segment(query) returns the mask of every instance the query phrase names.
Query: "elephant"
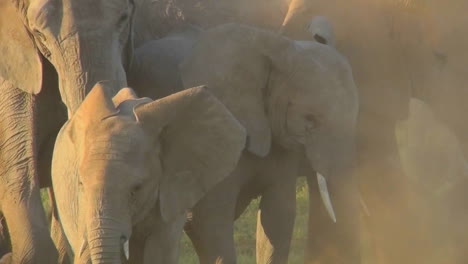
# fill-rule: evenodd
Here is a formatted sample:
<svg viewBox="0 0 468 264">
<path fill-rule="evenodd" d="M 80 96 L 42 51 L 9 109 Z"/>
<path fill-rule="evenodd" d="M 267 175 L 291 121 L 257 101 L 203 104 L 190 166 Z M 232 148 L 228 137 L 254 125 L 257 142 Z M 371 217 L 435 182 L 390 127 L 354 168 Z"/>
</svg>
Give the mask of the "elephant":
<svg viewBox="0 0 468 264">
<path fill-rule="evenodd" d="M 468 212 L 464 206 L 465 192 L 468 181 L 468 164 L 462 150 L 462 146 L 451 129 L 438 118 L 428 104 L 421 100 L 413 98 L 410 102 L 409 116 L 407 120 L 398 123 L 397 136 L 399 149 L 404 171 L 408 177 L 415 197 L 411 202 L 413 206 L 420 213 L 419 217 L 424 220 L 418 228 L 424 232 L 423 246 L 430 258 L 424 263 L 465 263 L 467 259 L 465 254 L 468 243 L 468 234 L 463 227 L 468 219 Z"/>
<path fill-rule="evenodd" d="M 63 228 L 75 256 L 75 263 L 121 263 L 121 257 L 125 256 L 130 263 L 177 263 L 177 250 L 185 219 L 185 210 L 191 207 L 213 187 L 234 169 L 246 143 L 246 133 L 244 128 L 226 108 L 204 86 L 188 89 L 154 101 L 148 98 L 138 98 L 131 88 L 123 88 L 111 99 L 108 85 L 113 83 L 104 81 L 96 84 L 74 115 L 62 128 L 55 144 L 52 168 L 52 180 L 56 195 L 57 207 Z"/>
<path fill-rule="evenodd" d="M 337 227 L 336 231 L 348 245 L 349 263 L 359 263 L 359 237 L 357 233 L 359 222 L 359 202 L 353 174 L 355 159 L 355 127 L 358 110 L 358 95 L 350 67 L 346 59 L 330 46 L 311 41 L 295 41 L 269 31 L 238 24 L 226 24 L 200 32 L 194 45 L 186 39 L 178 38 L 183 43 L 175 44 L 173 38 L 150 41 L 135 51 L 135 64 L 128 76 L 129 84 L 144 96 L 153 97 L 175 91 L 156 86 L 161 83 L 172 83 L 178 89 L 205 84 L 212 93 L 227 107 L 246 129 L 248 137 L 248 143 L 235 170 L 196 204 L 190 212 L 185 228 L 195 247 L 201 263 L 236 263 L 233 236 L 233 223 L 255 197 L 261 196 L 257 227 L 257 263 L 287 263 L 289 248 L 295 216 L 295 185 L 300 163 L 306 156 L 310 165 L 317 173 L 317 182 L 326 210 L 330 217 L 328 221 Z M 177 70 L 179 75 L 164 75 L 168 66 L 171 72 Z M 177 52 L 178 47 L 190 47 L 190 53 L 185 49 Z M 186 54 L 182 60 L 172 54 Z"/>
<path fill-rule="evenodd" d="M 434 259 L 428 252 L 436 252 L 423 247 L 425 235 L 419 227 L 424 225 L 416 208 L 410 206 L 416 191 L 403 167 L 394 131 L 400 122 L 408 118 L 410 98 L 415 97 L 429 104 L 434 114 L 457 136 L 466 156 L 466 142 L 467 129 L 465 117 L 462 113 L 466 112 L 466 74 L 462 73 L 466 58 L 467 37 L 462 33 L 468 22 L 462 14 L 467 1 L 452 1 L 448 4 L 435 1 L 377 1 L 371 2 L 363 0 L 339 1 L 292 0 L 280 31 L 286 36 L 297 39 L 314 39 L 307 27 L 311 18 L 319 14 L 324 14 L 333 22 L 336 40 L 336 48 L 348 58 L 353 70 L 360 96 L 360 109 L 358 125 L 358 165 L 360 188 L 368 212 L 363 212 L 362 228 L 370 233 L 371 258 L 363 261 L 371 263 L 428 263 Z M 306 263 L 316 263 L 346 249 L 340 242 L 340 237 L 330 237 L 327 216 L 323 214 L 321 219 L 314 213 L 309 222 L 309 241 L 306 250 Z M 312 201 L 311 206 L 320 202 Z M 316 206 L 308 210 L 316 211 Z M 329 263 L 339 263 L 330 259 Z"/>
<path fill-rule="evenodd" d="M 16 263 L 56 263 L 57 251 L 50 237 L 48 226 L 39 195 L 39 188 L 50 186 L 50 174 L 51 158 L 55 137 L 61 126 L 76 110 L 89 90 L 98 80 L 105 79 L 115 80 L 115 87 L 126 87 L 126 76 L 125 69 L 130 66 L 133 48 L 132 41 L 132 20 L 134 9 L 133 0 L 101 0 L 97 1 L 55 0 L 6 0 L 0 2 L 0 48 L 2 55 L 0 66 L 0 126 L 0 209 L 5 217 L 12 244 L 12 253 L 5 261 Z M 58 223 L 56 220 L 51 226 L 55 231 Z M 63 256 L 61 247 L 58 252 Z"/>
</svg>

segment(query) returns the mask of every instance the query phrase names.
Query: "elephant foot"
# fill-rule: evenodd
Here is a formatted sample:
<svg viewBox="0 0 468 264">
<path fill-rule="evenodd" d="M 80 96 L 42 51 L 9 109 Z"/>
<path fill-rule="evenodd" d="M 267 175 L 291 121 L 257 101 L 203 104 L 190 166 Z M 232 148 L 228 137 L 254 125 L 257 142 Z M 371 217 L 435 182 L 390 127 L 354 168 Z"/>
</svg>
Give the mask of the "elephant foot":
<svg viewBox="0 0 468 264">
<path fill-rule="evenodd" d="M 11 252 L 6 254 L 0 259 L 0 264 L 10 264 L 14 263 L 12 261 L 12 254 Z"/>
</svg>

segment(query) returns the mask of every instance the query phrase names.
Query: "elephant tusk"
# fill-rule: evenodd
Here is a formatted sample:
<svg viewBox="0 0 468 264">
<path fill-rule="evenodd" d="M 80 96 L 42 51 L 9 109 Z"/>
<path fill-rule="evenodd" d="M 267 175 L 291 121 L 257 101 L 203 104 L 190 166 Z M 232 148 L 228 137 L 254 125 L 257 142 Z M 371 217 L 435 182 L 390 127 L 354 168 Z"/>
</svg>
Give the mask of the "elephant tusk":
<svg viewBox="0 0 468 264">
<path fill-rule="evenodd" d="M 85 250 L 86 250 L 87 244 L 85 239 L 83 239 L 83 241 L 81 245 L 79 251 L 79 255 L 77 255 L 81 257 Z"/>
<path fill-rule="evenodd" d="M 332 219 L 335 224 L 336 222 L 336 218 L 332 203 L 331 202 L 330 196 L 328 191 L 326 179 L 319 173 L 317 173 L 317 177 L 318 185 L 322 201 L 329 215 Z"/>
<path fill-rule="evenodd" d="M 366 215 L 369 217 L 371 216 L 370 213 L 369 209 L 368 209 L 367 205 L 363 199 L 361 195 L 359 195 L 360 202 L 361 206 L 363 209 Z"/>
<path fill-rule="evenodd" d="M 125 256 L 128 261 L 129 259 L 129 240 L 126 240 L 123 244 L 123 251 Z"/>
</svg>

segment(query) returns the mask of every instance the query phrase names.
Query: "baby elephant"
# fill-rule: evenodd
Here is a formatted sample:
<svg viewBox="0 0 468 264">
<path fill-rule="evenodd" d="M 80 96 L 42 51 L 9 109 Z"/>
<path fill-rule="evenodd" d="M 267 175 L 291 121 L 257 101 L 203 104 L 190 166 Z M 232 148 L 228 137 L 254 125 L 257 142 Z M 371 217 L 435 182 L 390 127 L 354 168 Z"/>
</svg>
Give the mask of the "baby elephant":
<svg viewBox="0 0 468 264">
<path fill-rule="evenodd" d="M 176 263 L 178 245 L 185 218 L 185 210 L 191 207 L 209 190 L 228 175 L 235 167 L 245 145 L 246 131 L 227 109 L 203 87 L 192 88 L 155 101 L 148 98 L 137 98 L 132 89 L 124 88 L 112 99 L 106 94 L 108 82 L 100 82 L 93 88 L 76 113 L 62 128 L 57 138 L 53 160 L 53 186 L 56 192 L 57 208 L 64 231 L 74 253 L 75 263 L 121 263 L 126 256 L 128 263 Z"/>
</svg>

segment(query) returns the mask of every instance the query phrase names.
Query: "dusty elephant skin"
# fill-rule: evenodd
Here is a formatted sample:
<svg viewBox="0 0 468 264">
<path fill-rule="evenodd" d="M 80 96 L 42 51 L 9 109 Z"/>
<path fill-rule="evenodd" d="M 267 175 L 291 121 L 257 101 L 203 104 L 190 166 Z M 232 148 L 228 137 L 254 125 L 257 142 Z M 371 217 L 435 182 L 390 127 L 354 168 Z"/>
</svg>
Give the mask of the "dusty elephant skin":
<svg viewBox="0 0 468 264">
<path fill-rule="evenodd" d="M 282 20 L 287 11 L 290 0 L 198 0 L 160 0 L 156 1 L 150 0 L 135 0 L 137 7 L 135 18 L 136 31 L 135 32 L 135 41 L 136 47 L 139 47 L 148 41 L 161 38 L 181 27 L 191 24 L 199 26 L 206 29 L 215 26 L 227 23 L 239 23 L 256 26 L 262 28 L 276 30 L 281 26 Z"/>
<path fill-rule="evenodd" d="M 358 107 L 357 93 L 349 66 L 344 58 L 331 47 L 310 41 L 301 42 L 288 39 L 271 32 L 235 24 L 227 24 L 203 32 L 194 39 L 185 34 L 150 42 L 135 51 L 135 66 L 129 74 L 129 84 L 137 88 L 140 93 L 150 97 L 164 94 L 157 85 L 168 83 L 185 87 L 207 84 L 209 89 L 231 111 L 247 130 L 248 143 L 236 169 L 230 176 L 211 191 L 193 209 L 186 230 L 193 242 L 202 263 L 236 263 L 233 236 L 233 222 L 244 210 L 253 198 L 261 196 L 257 233 L 257 263 L 287 263 L 288 254 L 295 215 L 295 184 L 301 160 L 306 159 L 309 174 L 316 175 L 312 168 L 326 178 L 335 210 L 337 223 L 327 219 L 347 246 L 348 263 L 359 263 L 359 252 L 357 192 L 351 172 L 355 161 L 355 129 Z M 164 75 L 161 65 L 170 66 L 172 71 L 179 71 L 180 75 Z"/>
<path fill-rule="evenodd" d="M 282 33 L 293 38 L 310 39 L 310 34 L 304 30 L 312 17 L 318 14 L 325 14 L 334 24 L 337 49 L 348 58 L 353 69 L 360 96 L 360 108 L 358 128 L 359 180 L 363 196 L 371 215 L 363 217 L 363 226 L 370 231 L 375 254 L 369 263 L 433 263 L 435 250 L 425 246 L 424 240 L 429 230 L 421 232 L 421 225 L 418 210 L 409 207 L 414 191 L 408 183 L 408 176 L 403 173 L 394 132 L 397 123 L 407 118 L 410 97 L 414 96 L 427 102 L 434 110 L 434 114 L 447 124 L 460 139 L 466 154 L 466 137 L 468 129 L 466 125 L 466 74 L 464 70 L 467 58 L 466 48 L 467 42 L 466 34 L 460 34 L 466 29 L 467 19 L 462 13 L 466 8 L 467 1 L 421 1 L 417 0 L 403 1 L 332 0 L 328 1 L 302 0 L 293 0 L 283 23 Z M 328 234 L 326 214 L 320 222 L 316 215 L 311 215 L 309 245 L 306 249 L 306 263 L 342 263 L 335 261 L 325 261 L 328 257 L 339 256 L 342 249 L 339 238 L 334 239 Z M 320 244 L 332 250 L 316 250 Z M 461 246 L 455 250 L 464 254 L 465 248 Z"/>
<path fill-rule="evenodd" d="M 75 263 L 121 263 L 121 258 L 129 256 L 129 263 L 177 263 L 179 241 L 185 220 L 185 210 L 191 207 L 208 191 L 234 169 L 245 145 L 246 135 L 245 130 L 226 108 L 204 87 L 192 88 L 155 101 L 148 98 L 137 98 L 132 89 L 124 87 L 111 102 L 106 82 L 96 84 L 71 120 L 66 123 L 59 134 L 55 145 L 52 172 L 53 185 L 56 192 L 58 209 L 64 230 L 75 256 Z"/>
<path fill-rule="evenodd" d="M 98 80 L 105 79 L 115 80 L 115 87 L 126 87 L 124 66 L 130 63 L 132 46 L 131 41 L 131 20 L 134 6 L 130 0 L 93 1 L 89 0 L 80 1 L 72 0 L 1 0 L 0 5 L 0 47 L 2 59 L 0 66 L 0 155 L 0 209 L 5 216 L 11 238 L 13 254 L 3 261 L 15 263 L 55 263 L 57 259 L 57 252 L 50 237 L 39 194 L 39 185 L 45 186 L 50 185 L 50 169 L 52 150 L 56 134 L 67 117 L 67 112 L 62 103 L 68 108 L 68 115 L 71 116 L 83 100 L 88 91 Z M 59 252 L 62 259 L 65 252 Z"/>
</svg>

